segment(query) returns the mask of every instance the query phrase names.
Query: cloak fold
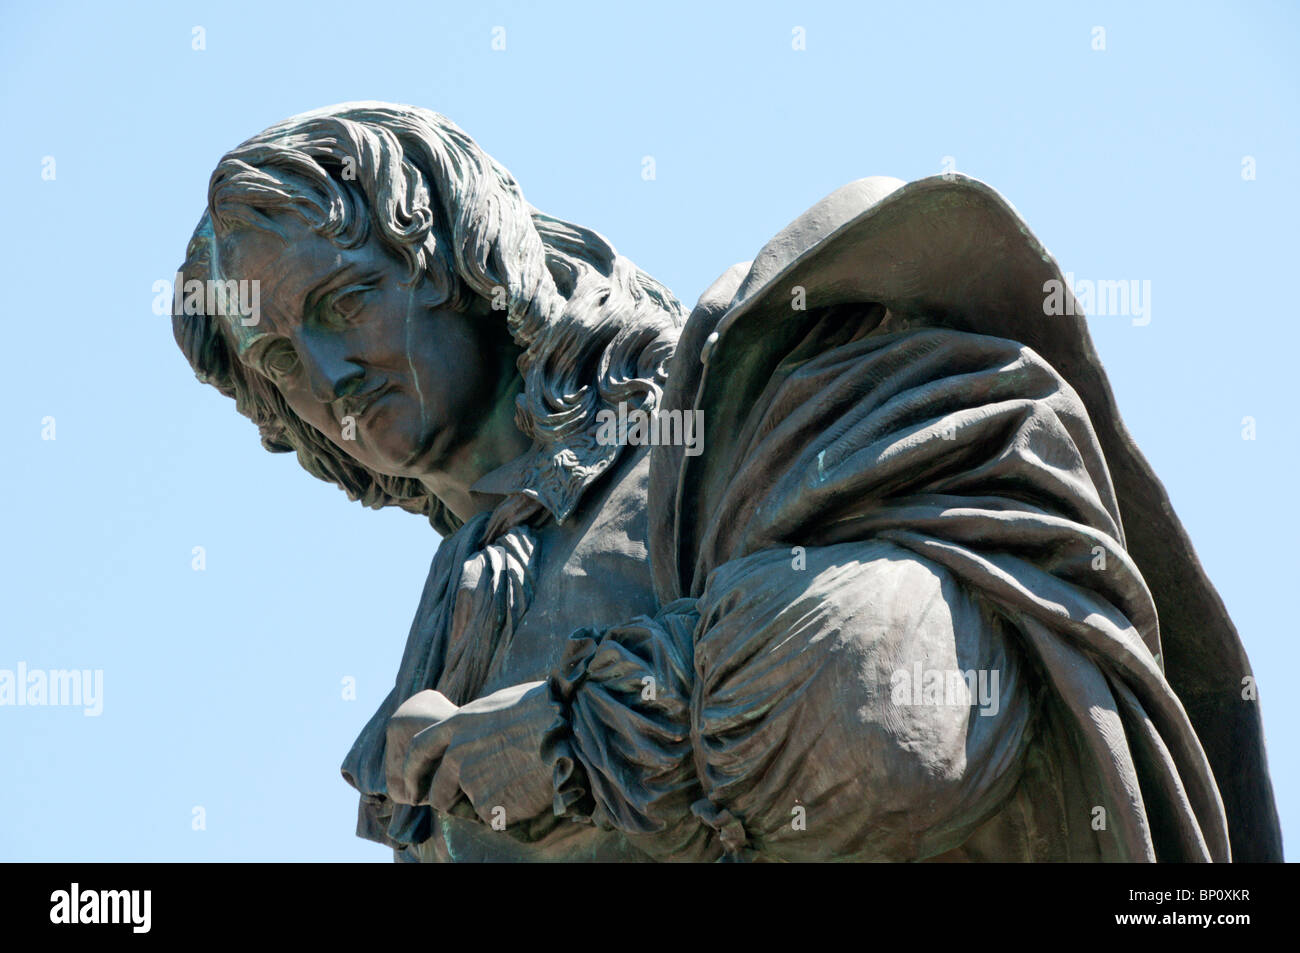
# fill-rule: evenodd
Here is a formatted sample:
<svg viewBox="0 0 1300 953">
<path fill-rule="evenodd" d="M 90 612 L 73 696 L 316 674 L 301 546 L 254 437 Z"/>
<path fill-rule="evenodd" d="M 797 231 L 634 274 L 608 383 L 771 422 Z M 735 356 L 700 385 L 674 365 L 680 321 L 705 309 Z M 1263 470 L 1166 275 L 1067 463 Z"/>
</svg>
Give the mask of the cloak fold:
<svg viewBox="0 0 1300 953">
<path fill-rule="evenodd" d="M 690 458 L 673 446 L 654 449 L 650 492 L 651 564 L 660 603 L 700 596 L 717 567 L 765 549 L 832 545 L 851 540 L 886 540 L 944 567 L 1011 621 L 1051 689 L 1055 716 L 1074 736 L 1086 772 L 1103 787 L 1117 829 L 1113 859 L 1282 860 L 1281 840 L 1265 756 L 1258 704 L 1240 697 L 1250 669 L 1240 640 L 1157 479 L 1125 430 L 1080 312 L 1045 316 L 1046 281 L 1064 281 L 1057 265 L 1006 201 L 982 183 L 955 174 L 911 183 L 876 178 L 851 184 L 817 205 L 766 245 L 752 264 L 731 269 L 702 298 L 684 331 L 671 367 L 664 408 L 703 410 L 704 454 Z"/>
</svg>

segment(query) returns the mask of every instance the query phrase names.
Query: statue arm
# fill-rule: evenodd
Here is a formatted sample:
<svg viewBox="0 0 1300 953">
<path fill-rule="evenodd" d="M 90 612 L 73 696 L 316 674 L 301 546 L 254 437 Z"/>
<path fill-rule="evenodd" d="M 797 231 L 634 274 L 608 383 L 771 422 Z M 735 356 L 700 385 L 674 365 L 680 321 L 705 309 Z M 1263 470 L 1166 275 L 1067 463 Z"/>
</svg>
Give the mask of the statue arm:
<svg viewBox="0 0 1300 953">
<path fill-rule="evenodd" d="M 808 549 L 799 554 L 773 548 L 724 564 L 712 574 L 700 599 L 685 614 L 694 634 L 691 687 L 682 737 L 689 774 L 654 759 L 647 766 L 640 744 L 612 743 L 602 736 L 613 694 L 637 688 L 605 676 L 621 667 L 602 661 L 599 643 L 582 684 L 569 701 L 572 749 L 590 787 L 597 824 L 671 830 L 682 808 L 713 832 L 721 850 L 787 860 L 822 858 L 912 860 L 949 850 L 999 806 L 1016 782 L 1033 712 L 1006 624 L 941 567 L 885 542 L 857 542 Z M 949 676 L 984 672 L 985 697 L 970 704 Z M 661 640 L 673 642 L 672 621 L 660 618 Z M 627 702 L 637 714 L 649 704 L 638 695 Z M 624 730 L 636 733 L 636 720 L 623 716 Z M 919 669 L 923 684 L 911 685 Z"/>
<path fill-rule="evenodd" d="M 996 809 L 1014 786 L 1031 727 L 1032 707 L 1004 622 L 940 566 L 889 543 L 865 541 L 791 551 L 766 549 L 715 569 L 700 599 L 680 599 L 657 614 L 615 628 L 575 632 L 566 661 L 548 683 L 517 686 L 451 712 L 427 712 L 443 728 L 426 729 L 418 711 L 404 742 L 401 710 L 390 733 L 390 785 L 402 798 L 503 825 L 516 836 L 537 839 L 568 819 L 619 831 L 653 857 L 706 860 L 730 855 L 792 860 L 831 856 L 844 859 L 913 860 L 948 850 Z M 966 699 L 956 681 L 973 672 L 977 698 Z"/>
</svg>

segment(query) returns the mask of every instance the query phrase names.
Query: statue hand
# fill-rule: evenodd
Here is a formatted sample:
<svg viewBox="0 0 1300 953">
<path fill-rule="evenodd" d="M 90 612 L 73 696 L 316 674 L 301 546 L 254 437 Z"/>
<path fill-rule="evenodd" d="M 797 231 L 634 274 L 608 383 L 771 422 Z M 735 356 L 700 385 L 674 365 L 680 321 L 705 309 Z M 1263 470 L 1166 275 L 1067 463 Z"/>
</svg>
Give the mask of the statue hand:
<svg viewBox="0 0 1300 953">
<path fill-rule="evenodd" d="M 417 792 L 427 788 L 427 780 L 421 785 L 419 777 L 408 780 L 405 768 L 412 739 L 422 731 L 442 723 L 460 709 L 440 692 L 427 689 L 416 694 L 401 704 L 388 721 L 385 760 L 388 794 L 394 802 L 408 804 L 420 804 Z"/>
<path fill-rule="evenodd" d="M 555 719 L 555 708 L 544 681 L 512 686 L 458 707 L 438 691 L 424 690 L 403 703 L 389 720 L 386 762 L 389 796 L 400 803 L 429 805 L 441 813 L 476 817 L 498 829 L 551 813 L 554 796 L 552 770 L 541 758 L 542 738 Z"/>
</svg>

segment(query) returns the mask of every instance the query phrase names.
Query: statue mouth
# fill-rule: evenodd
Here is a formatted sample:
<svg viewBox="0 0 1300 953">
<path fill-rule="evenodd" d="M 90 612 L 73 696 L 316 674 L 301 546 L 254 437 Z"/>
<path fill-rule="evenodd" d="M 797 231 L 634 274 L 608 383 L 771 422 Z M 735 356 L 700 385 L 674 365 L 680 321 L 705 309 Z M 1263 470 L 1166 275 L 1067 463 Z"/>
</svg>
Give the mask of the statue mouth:
<svg viewBox="0 0 1300 953">
<path fill-rule="evenodd" d="M 361 416 L 372 406 L 377 399 L 385 394 L 391 389 L 385 381 L 360 394 L 354 394 L 343 397 L 334 402 L 337 412 L 339 416 Z"/>
</svg>

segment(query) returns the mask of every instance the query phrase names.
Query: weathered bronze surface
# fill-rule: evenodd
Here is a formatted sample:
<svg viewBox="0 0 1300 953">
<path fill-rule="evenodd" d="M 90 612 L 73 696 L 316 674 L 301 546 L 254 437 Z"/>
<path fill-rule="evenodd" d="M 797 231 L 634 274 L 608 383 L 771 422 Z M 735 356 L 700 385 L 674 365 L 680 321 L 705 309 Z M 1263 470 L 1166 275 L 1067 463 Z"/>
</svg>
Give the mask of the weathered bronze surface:
<svg viewBox="0 0 1300 953">
<path fill-rule="evenodd" d="M 532 209 L 509 174 L 444 117 L 420 108 L 356 102 L 288 119 L 226 154 L 211 178 L 207 208 L 189 246 L 173 330 L 191 365 L 257 423 L 267 450 L 296 452 L 303 467 L 371 507 L 396 506 L 426 516 L 445 538 L 436 552 L 393 691 L 360 734 L 342 769 L 361 796 L 359 834 L 391 846 L 400 860 L 1280 860 L 1281 844 L 1248 662 L 1237 634 L 1158 481 L 1125 430 L 1080 313 L 1044 305 L 1060 269 L 998 193 L 972 178 L 862 179 L 828 196 L 708 289 L 691 312 L 595 233 Z"/>
</svg>

